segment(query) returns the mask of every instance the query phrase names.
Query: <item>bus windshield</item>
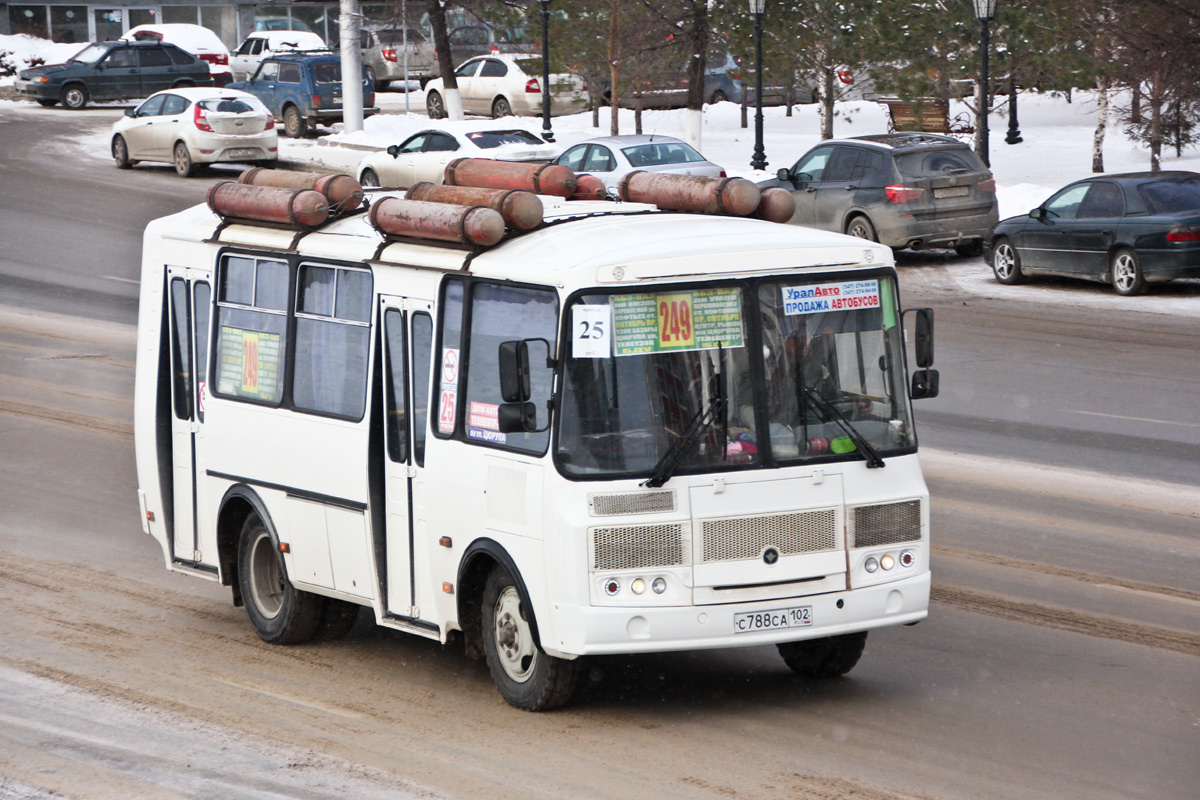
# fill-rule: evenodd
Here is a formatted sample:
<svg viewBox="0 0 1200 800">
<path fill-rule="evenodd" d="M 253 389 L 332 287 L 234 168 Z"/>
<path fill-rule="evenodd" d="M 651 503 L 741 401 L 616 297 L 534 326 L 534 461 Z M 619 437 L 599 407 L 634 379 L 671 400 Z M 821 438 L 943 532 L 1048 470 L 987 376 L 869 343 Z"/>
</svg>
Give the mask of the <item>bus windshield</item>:
<svg viewBox="0 0 1200 800">
<path fill-rule="evenodd" d="M 572 337 L 566 357 L 556 456 L 565 475 L 582 478 L 651 476 L 665 460 L 676 461 L 679 473 L 843 460 L 864 460 L 876 467 L 880 458 L 911 450 L 915 443 L 904 369 L 902 335 L 893 276 L 881 274 L 866 278 L 761 281 L 695 288 L 662 288 L 635 294 L 586 294 L 566 309 Z"/>
</svg>

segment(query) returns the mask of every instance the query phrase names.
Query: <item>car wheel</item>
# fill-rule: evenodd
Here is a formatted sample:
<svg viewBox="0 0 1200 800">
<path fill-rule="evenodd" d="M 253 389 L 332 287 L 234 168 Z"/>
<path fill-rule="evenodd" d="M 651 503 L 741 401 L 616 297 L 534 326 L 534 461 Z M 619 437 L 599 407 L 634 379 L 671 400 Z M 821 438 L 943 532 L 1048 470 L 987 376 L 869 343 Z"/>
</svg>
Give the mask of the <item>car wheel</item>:
<svg viewBox="0 0 1200 800">
<path fill-rule="evenodd" d="M 797 642 L 778 643 L 777 648 L 784 661 L 796 674 L 809 678 L 834 678 L 847 674 L 858 662 L 865 648 L 867 632 L 856 633 Z"/>
<path fill-rule="evenodd" d="M 492 115 L 493 119 L 498 119 L 504 117 L 512 116 L 513 114 L 511 106 L 508 100 L 502 96 L 494 100 L 492 107 Z"/>
<path fill-rule="evenodd" d="M 257 515 L 252 514 L 245 522 L 240 537 L 238 557 L 238 580 L 245 607 L 252 626 L 261 639 L 271 644 L 298 644 L 312 639 L 321 628 L 323 607 L 319 596 L 296 589 L 287 577 L 282 560 L 265 525 Z"/>
<path fill-rule="evenodd" d="M 983 253 L 983 244 L 982 240 L 972 240 L 966 243 L 959 244 L 954 247 L 955 252 L 961 257 L 968 258 L 981 256 Z"/>
<path fill-rule="evenodd" d="M 999 238 L 993 245 L 991 264 L 996 280 L 1000 283 L 1006 285 L 1016 285 L 1024 281 L 1019 255 L 1010 240 L 1006 238 Z"/>
<path fill-rule="evenodd" d="M 284 129 L 287 136 L 294 138 L 303 138 L 307 131 L 307 121 L 295 106 L 289 106 L 284 112 Z"/>
<path fill-rule="evenodd" d="M 429 119 L 441 119 L 446 117 L 446 113 L 444 104 L 441 95 L 434 90 L 427 95 L 427 111 Z"/>
<path fill-rule="evenodd" d="M 58 103 L 58 100 L 54 99 L 37 99 L 37 103 L 44 107 L 52 107 Z"/>
<path fill-rule="evenodd" d="M 114 161 L 118 169 L 128 169 L 133 165 L 129 158 L 127 143 L 122 136 L 118 135 L 112 139 L 111 151 Z"/>
<path fill-rule="evenodd" d="M 859 215 L 852 218 L 846 227 L 845 233 L 853 237 L 864 239 L 874 242 L 877 241 L 877 236 L 873 225 L 867 217 Z"/>
<path fill-rule="evenodd" d="M 485 581 L 481 606 L 483 642 L 486 660 L 492 677 L 504 699 L 516 708 L 531 711 L 549 710 L 567 703 L 573 693 L 580 673 L 578 660 L 570 661 L 550 656 L 540 648 L 533 631 L 531 610 L 527 609 L 512 577 L 501 566 L 496 566 Z"/>
<path fill-rule="evenodd" d="M 716 90 L 710 99 L 710 103 L 714 104 L 724 102 L 726 102 L 728 99 L 725 93 L 721 90 Z"/>
<path fill-rule="evenodd" d="M 176 142 L 173 152 L 173 163 L 176 171 L 179 176 L 187 178 L 195 174 L 196 170 L 196 166 L 193 161 L 189 150 L 184 142 Z"/>
<path fill-rule="evenodd" d="M 377 91 L 378 90 L 377 81 L 377 77 L 375 71 L 372 67 L 368 66 L 366 69 L 370 83 L 373 89 Z"/>
<path fill-rule="evenodd" d="M 1122 248 L 1114 253 L 1111 259 L 1111 278 L 1114 290 L 1121 296 L 1131 296 L 1141 294 L 1147 287 L 1138 256 L 1134 250 L 1127 248 Z"/>
<path fill-rule="evenodd" d="M 382 186 L 381 182 L 377 174 L 374 170 L 368 168 L 362 172 L 359 183 L 363 187 L 373 187 L 377 188 Z"/>
<path fill-rule="evenodd" d="M 60 95 L 60 101 L 64 107 L 73 110 L 78 110 L 84 108 L 88 101 L 88 94 L 86 88 L 81 85 L 75 84 L 65 86 Z"/>
<path fill-rule="evenodd" d="M 188 88 L 195 87 L 195 82 L 191 80 L 181 80 L 173 84 L 171 88 Z"/>
</svg>

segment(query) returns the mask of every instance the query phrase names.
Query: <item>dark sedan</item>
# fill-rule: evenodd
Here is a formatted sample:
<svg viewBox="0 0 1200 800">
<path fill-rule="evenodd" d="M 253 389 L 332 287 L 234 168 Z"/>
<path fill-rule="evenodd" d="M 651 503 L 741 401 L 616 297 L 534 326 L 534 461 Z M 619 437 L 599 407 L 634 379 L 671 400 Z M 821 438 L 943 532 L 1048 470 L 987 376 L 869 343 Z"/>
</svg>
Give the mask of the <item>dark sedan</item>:
<svg viewBox="0 0 1200 800">
<path fill-rule="evenodd" d="M 1003 284 L 1016 284 L 1033 275 L 1069 276 L 1111 284 L 1119 295 L 1137 295 L 1150 283 L 1185 277 L 1200 277 L 1200 174 L 1181 171 L 1098 176 L 1071 183 L 1026 215 L 1002 220 L 993 228 L 985 243 L 996 279 Z"/>
<path fill-rule="evenodd" d="M 15 85 L 18 94 L 49 107 L 61 102 L 64 107 L 74 110 L 81 109 L 91 100 L 113 100 L 145 97 L 163 89 L 197 86 L 213 86 L 208 63 L 176 46 L 158 41 L 146 42 L 113 41 L 90 44 L 62 64 L 39 66 L 21 71 Z"/>
</svg>

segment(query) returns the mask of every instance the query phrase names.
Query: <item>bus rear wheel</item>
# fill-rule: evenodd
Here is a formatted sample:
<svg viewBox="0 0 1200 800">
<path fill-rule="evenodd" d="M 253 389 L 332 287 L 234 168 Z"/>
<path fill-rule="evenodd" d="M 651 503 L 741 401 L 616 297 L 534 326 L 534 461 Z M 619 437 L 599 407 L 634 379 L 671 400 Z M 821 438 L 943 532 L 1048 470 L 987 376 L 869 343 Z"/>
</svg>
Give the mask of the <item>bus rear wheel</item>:
<svg viewBox="0 0 1200 800">
<path fill-rule="evenodd" d="M 247 613 L 253 628 L 261 639 L 272 644 L 298 644 L 312 639 L 317 633 L 322 621 L 322 598 L 296 589 L 287 577 L 282 558 L 267 528 L 257 514 L 251 514 L 243 525 L 239 545 L 238 578 Z"/>
<path fill-rule="evenodd" d="M 512 577 L 502 567 L 496 566 L 485 581 L 482 597 L 482 625 L 484 650 L 490 673 L 502 696 L 511 706 L 528 711 L 542 711 L 556 708 L 568 702 L 576 687 L 580 673 L 578 661 L 571 661 L 550 656 L 540 648 L 530 623 L 532 611 L 523 600 Z"/>
<path fill-rule="evenodd" d="M 858 662 L 865 648 L 867 631 L 856 633 L 804 641 L 781 643 L 776 646 L 780 654 L 787 665 L 797 674 L 807 678 L 833 678 L 848 674 Z"/>
</svg>

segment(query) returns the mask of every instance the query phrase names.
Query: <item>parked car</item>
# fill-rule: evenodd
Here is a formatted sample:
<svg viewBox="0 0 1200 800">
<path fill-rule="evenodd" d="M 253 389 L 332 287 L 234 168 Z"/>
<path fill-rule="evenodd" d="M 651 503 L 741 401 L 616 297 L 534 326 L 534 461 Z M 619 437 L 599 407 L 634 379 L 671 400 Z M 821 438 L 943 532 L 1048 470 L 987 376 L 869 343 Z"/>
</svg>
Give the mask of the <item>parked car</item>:
<svg viewBox="0 0 1200 800">
<path fill-rule="evenodd" d="M 496 118 L 508 116 L 540 116 L 542 112 L 542 61 L 539 56 L 504 54 L 497 54 L 470 59 L 459 66 L 455 72 L 465 113 L 487 115 Z M 559 73 L 550 75 L 552 97 L 551 114 L 558 115 L 578 113 L 588 107 L 588 95 L 582 79 L 575 74 Z M 438 119 L 446 117 L 444 79 L 439 77 L 426 85 L 426 101 L 429 118 Z"/>
<path fill-rule="evenodd" d="M 1069 184 L 1026 215 L 1004 219 L 993 228 L 985 244 L 996 279 L 1003 284 L 1018 284 L 1033 275 L 1058 275 L 1109 283 L 1119 295 L 1141 294 L 1149 283 L 1181 278 L 1200 278 L 1200 174 L 1181 170 L 1096 176 Z"/>
<path fill-rule="evenodd" d="M 949 136 L 921 133 L 893 133 L 826 141 L 808 151 L 790 168 L 779 169 L 776 180 L 759 182 L 761 187 L 780 186 L 791 191 L 797 206 L 790 223 L 850 234 L 898 248 L 951 247 L 962 256 L 981 255 L 983 238 L 998 220 L 994 178 L 989 170 L 968 146 Z"/>
<path fill-rule="evenodd" d="M 52 106 L 60 102 L 67 108 L 75 110 L 84 108 L 89 101 L 140 98 L 167 88 L 190 86 L 209 86 L 213 84 L 209 67 L 206 62 L 174 45 L 160 42 L 111 41 L 90 44 L 63 64 L 39 66 L 20 71 L 14 86 L 19 96 L 35 100 L 43 106 Z"/>
<path fill-rule="evenodd" d="M 281 30 L 277 31 L 257 31 L 250 34 L 230 57 L 230 66 L 234 80 L 245 80 L 255 72 L 263 59 L 271 55 L 286 52 L 317 52 L 329 50 L 323 39 L 315 33 L 293 30 Z"/>
<path fill-rule="evenodd" d="M 434 45 L 424 35 L 414 28 L 388 26 L 376 29 L 363 28 L 360 32 L 362 60 L 373 83 L 379 88 L 381 84 L 405 79 L 406 75 L 411 80 L 417 80 L 423 88 L 434 74 L 436 62 Z"/>
<path fill-rule="evenodd" d="M 181 23 L 170 23 L 166 24 L 144 24 L 133 27 L 120 38 L 127 41 L 160 41 L 175 45 L 205 61 L 208 65 L 214 84 L 218 86 L 225 86 L 234 79 L 230 67 L 230 52 L 215 32 L 200 25 Z"/>
<path fill-rule="evenodd" d="M 341 56 L 334 54 L 321 54 L 281 53 L 263 59 L 257 71 L 249 80 L 235 83 L 229 86 L 251 93 L 264 103 L 278 121 L 283 121 L 285 135 L 302 138 L 311 126 L 318 124 L 329 124 L 343 120 Z M 372 85 L 364 67 L 362 72 L 364 116 L 371 116 L 380 110 L 374 106 L 374 93 Z"/>
<path fill-rule="evenodd" d="M 359 163 L 357 174 L 362 186 L 379 186 L 391 188 L 407 188 L 419 182 L 443 183 L 445 166 L 452 160 L 466 157 L 529 162 L 549 162 L 561 153 L 561 148 L 545 142 L 535 134 L 519 129 L 488 129 L 457 132 L 429 129 L 414 134 L 398 145 L 389 146 L 386 151 L 369 154 Z"/>
<path fill-rule="evenodd" d="M 190 177 L 201 164 L 224 163 L 253 163 L 265 166 L 273 165 L 278 156 L 278 142 L 274 119 L 266 107 L 253 95 L 232 89 L 195 87 L 168 90 L 153 94 L 138 106 L 125 110 L 125 116 L 112 125 L 111 153 L 118 168 L 127 169 L 142 161 L 172 163 L 180 176 Z"/>
<path fill-rule="evenodd" d="M 636 170 L 711 177 L 727 177 L 724 169 L 708 160 L 688 144 L 676 138 L 659 135 L 622 135 L 591 139 L 574 145 L 557 158 L 555 163 L 566 166 L 579 173 L 588 173 L 600 178 L 611 196 L 616 196 L 618 182 L 628 173 Z"/>
</svg>

